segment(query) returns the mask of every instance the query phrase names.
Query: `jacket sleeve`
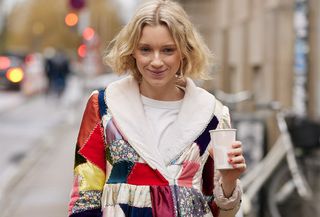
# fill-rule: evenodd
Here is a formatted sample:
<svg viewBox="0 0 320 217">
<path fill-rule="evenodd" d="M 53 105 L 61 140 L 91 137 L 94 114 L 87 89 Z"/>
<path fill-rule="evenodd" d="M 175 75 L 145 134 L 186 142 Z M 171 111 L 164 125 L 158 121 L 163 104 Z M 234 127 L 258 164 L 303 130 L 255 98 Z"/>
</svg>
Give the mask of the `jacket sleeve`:
<svg viewBox="0 0 320 217">
<path fill-rule="evenodd" d="M 75 153 L 74 174 L 73 187 L 71 193 L 71 198 L 69 204 L 69 217 L 98 217 L 102 216 L 101 207 L 101 197 L 106 175 L 105 147 L 106 147 L 101 119 L 100 115 L 98 97 L 98 91 L 94 91 L 91 95 L 88 101 L 83 115 L 77 140 Z"/>
<path fill-rule="evenodd" d="M 240 185 L 240 180 L 237 180 L 237 184 L 231 196 L 228 198 L 225 197 L 223 191 L 221 184 L 220 173 L 216 169 L 215 173 L 214 182 L 215 189 L 214 187 L 214 201 L 217 207 L 219 207 L 219 217 L 234 217 L 238 211 L 240 207 L 241 201 L 242 191 Z"/>
<path fill-rule="evenodd" d="M 231 196 L 228 198 L 225 197 L 223 191 L 221 184 L 221 176 L 219 171 L 215 169 L 214 176 L 214 187 L 213 191 L 214 197 L 214 201 L 217 207 L 219 207 L 219 217 L 231 217 L 235 216 L 238 211 L 240 207 L 241 200 L 242 194 L 242 190 L 240 184 L 241 184 L 239 179 L 237 182 L 237 184 Z M 219 129 L 227 128 L 231 128 L 231 122 L 230 118 L 229 109 L 225 106 L 223 106 L 222 112 L 222 116 L 220 119 L 219 124 L 217 128 Z"/>
</svg>

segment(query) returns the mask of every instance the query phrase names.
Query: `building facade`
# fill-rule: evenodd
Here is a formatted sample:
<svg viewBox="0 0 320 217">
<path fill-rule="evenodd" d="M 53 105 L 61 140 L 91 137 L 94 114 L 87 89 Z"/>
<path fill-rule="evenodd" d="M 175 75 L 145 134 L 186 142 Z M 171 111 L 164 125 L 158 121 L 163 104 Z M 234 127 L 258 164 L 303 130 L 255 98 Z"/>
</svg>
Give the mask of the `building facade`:
<svg viewBox="0 0 320 217">
<path fill-rule="evenodd" d="M 320 88 L 319 40 L 319 7 L 319 1 L 315 0 L 300 1 L 296 0 L 201 0 L 197 1 L 187 0 L 179 0 L 185 8 L 203 36 L 214 54 L 218 70 L 214 70 L 213 80 L 206 83 L 206 89 L 214 89 L 218 88 L 231 93 L 247 90 L 253 91 L 257 102 L 266 102 L 274 100 L 280 101 L 284 106 L 290 108 L 294 107 L 297 100 L 305 104 L 305 113 L 315 117 L 320 117 Z M 300 87 L 297 92 L 296 69 L 301 58 L 297 59 L 297 24 L 305 25 L 307 31 L 305 53 L 304 76 L 306 80 L 303 84 L 300 78 Z M 304 2 L 307 7 L 305 23 L 301 23 L 301 14 L 297 14 L 297 2 Z"/>
</svg>

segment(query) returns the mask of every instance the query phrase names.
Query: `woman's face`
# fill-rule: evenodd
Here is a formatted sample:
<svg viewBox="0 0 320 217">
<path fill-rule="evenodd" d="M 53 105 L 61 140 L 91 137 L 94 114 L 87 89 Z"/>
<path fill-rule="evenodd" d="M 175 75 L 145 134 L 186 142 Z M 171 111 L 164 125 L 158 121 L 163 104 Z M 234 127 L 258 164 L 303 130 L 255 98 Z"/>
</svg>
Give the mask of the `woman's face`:
<svg viewBox="0 0 320 217">
<path fill-rule="evenodd" d="M 140 72 L 142 76 L 142 81 L 141 85 L 146 85 L 150 88 L 166 88 L 175 87 L 175 82 L 176 80 L 175 75 L 179 69 L 180 65 L 181 56 L 179 51 L 166 25 L 160 25 L 154 26 L 146 25 L 142 30 L 141 37 L 135 50 L 134 51 L 134 57 L 136 60 L 137 67 Z"/>
</svg>

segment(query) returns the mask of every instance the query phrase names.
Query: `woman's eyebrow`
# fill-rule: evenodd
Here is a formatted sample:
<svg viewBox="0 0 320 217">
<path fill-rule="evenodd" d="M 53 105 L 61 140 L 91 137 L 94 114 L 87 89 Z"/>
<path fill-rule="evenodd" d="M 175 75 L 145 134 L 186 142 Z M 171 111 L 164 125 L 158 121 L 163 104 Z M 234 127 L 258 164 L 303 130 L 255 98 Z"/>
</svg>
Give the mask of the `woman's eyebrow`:
<svg viewBox="0 0 320 217">
<path fill-rule="evenodd" d="M 172 43 L 173 44 L 165 44 L 160 47 L 176 47 L 176 45 Z M 138 46 L 152 46 L 150 44 L 142 42 L 143 43 L 138 43 Z"/>
</svg>

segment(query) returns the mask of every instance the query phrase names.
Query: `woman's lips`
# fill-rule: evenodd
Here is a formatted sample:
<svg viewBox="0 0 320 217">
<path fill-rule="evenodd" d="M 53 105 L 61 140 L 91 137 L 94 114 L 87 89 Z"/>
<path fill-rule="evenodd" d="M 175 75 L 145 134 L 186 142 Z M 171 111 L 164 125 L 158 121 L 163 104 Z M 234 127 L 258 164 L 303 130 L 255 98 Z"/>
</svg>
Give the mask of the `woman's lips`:
<svg viewBox="0 0 320 217">
<path fill-rule="evenodd" d="M 165 71 L 166 70 L 148 70 L 152 73 L 159 74 Z"/>
<path fill-rule="evenodd" d="M 149 70 L 149 71 L 153 76 L 158 77 L 162 77 L 164 74 L 166 70 Z"/>
</svg>

